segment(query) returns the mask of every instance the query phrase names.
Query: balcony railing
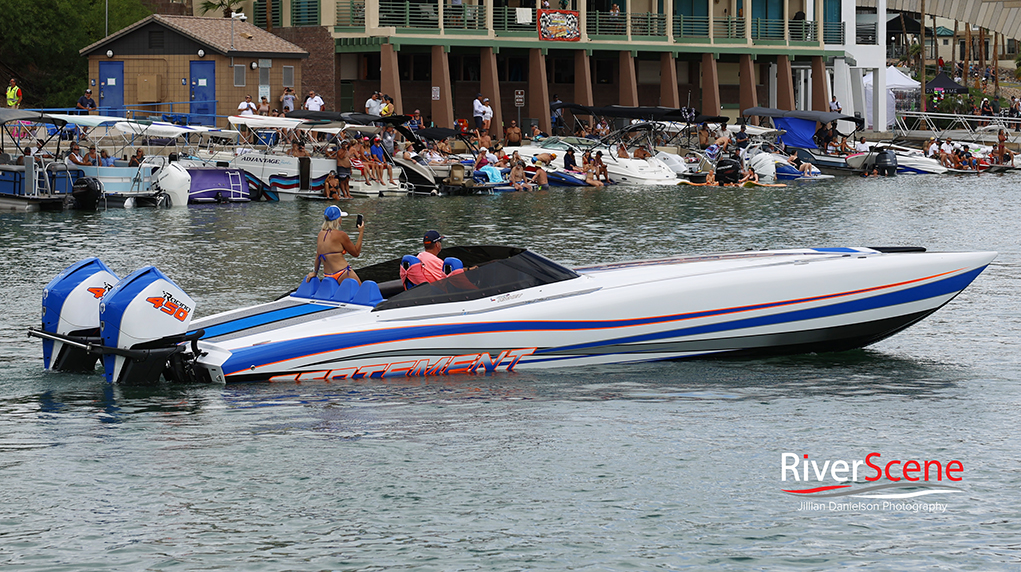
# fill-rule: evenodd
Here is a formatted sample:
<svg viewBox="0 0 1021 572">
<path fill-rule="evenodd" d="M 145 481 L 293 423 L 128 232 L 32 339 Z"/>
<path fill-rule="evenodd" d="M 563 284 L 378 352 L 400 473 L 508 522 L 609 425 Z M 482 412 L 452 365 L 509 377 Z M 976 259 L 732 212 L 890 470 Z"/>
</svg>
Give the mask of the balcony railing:
<svg viewBox="0 0 1021 572">
<path fill-rule="evenodd" d="M 818 28 L 815 21 L 799 20 L 793 20 L 788 23 L 789 33 L 789 40 L 799 42 L 818 42 Z"/>
<path fill-rule="evenodd" d="M 716 39 L 745 39 L 745 20 L 741 18 L 727 17 L 725 18 L 718 18 L 713 20 L 713 34 Z"/>
<path fill-rule="evenodd" d="M 594 12 L 587 13 L 587 34 L 597 36 L 627 36 L 626 17 L 624 13 Z"/>
<path fill-rule="evenodd" d="M 845 29 L 844 22 L 823 22 L 823 39 L 825 44 L 841 45 L 845 43 Z"/>
<path fill-rule="evenodd" d="M 844 22 L 826 22 L 820 27 L 819 22 L 804 20 L 786 21 L 786 38 L 784 20 L 755 18 L 749 22 L 743 17 L 710 18 L 706 16 L 692 17 L 676 14 L 671 21 L 666 14 L 637 12 L 628 14 L 607 12 L 588 11 L 585 18 L 587 34 L 595 39 L 614 39 L 630 36 L 645 39 L 666 39 L 668 30 L 672 30 L 676 42 L 705 42 L 712 35 L 715 41 L 734 43 L 750 37 L 752 41 L 817 43 L 822 32 L 825 43 L 843 45 L 846 40 Z M 379 26 L 403 29 L 414 33 L 437 31 L 441 29 L 439 2 L 443 0 L 408 1 L 404 0 L 379 0 Z M 444 4 L 442 28 L 453 33 L 483 34 L 487 32 L 487 4 Z M 537 9 L 493 6 L 492 29 L 497 35 L 537 37 Z M 364 28 L 366 24 L 366 0 L 338 0 L 336 7 L 336 25 L 338 29 Z M 876 24 L 861 24 L 855 28 L 858 44 L 876 45 Z"/>
<path fill-rule="evenodd" d="M 365 24 L 365 6 L 364 1 L 347 0 L 337 2 L 336 25 L 340 27 L 346 27 L 363 28 Z"/>
<path fill-rule="evenodd" d="M 380 26 L 413 29 L 431 29 L 438 30 L 439 26 L 438 6 L 437 2 L 414 3 L 395 0 L 379 0 L 379 18 Z"/>
<path fill-rule="evenodd" d="M 856 24 L 856 43 L 860 45 L 877 45 L 877 24 L 875 23 Z"/>
<path fill-rule="evenodd" d="M 679 15 L 675 15 L 673 32 L 676 41 L 682 41 L 686 38 L 709 38 L 709 17 L 694 17 Z"/>
<path fill-rule="evenodd" d="M 446 5 L 444 8 L 444 29 L 470 30 L 486 32 L 486 5 Z"/>
<path fill-rule="evenodd" d="M 752 29 L 751 36 L 753 40 L 769 40 L 782 41 L 785 39 L 784 32 L 784 20 L 766 19 L 756 18 L 752 20 Z"/>
<path fill-rule="evenodd" d="M 537 37 L 537 33 L 536 10 L 528 8 L 517 8 L 502 6 L 495 6 L 493 14 L 493 26 L 497 34 L 504 33 L 511 33 L 522 34 L 529 33 Z M 528 18 L 524 18 L 526 9 L 528 12 Z"/>
<path fill-rule="evenodd" d="M 653 13 L 631 13 L 631 32 L 632 36 L 638 36 L 653 37 L 666 40 L 667 19 L 665 14 Z"/>
</svg>

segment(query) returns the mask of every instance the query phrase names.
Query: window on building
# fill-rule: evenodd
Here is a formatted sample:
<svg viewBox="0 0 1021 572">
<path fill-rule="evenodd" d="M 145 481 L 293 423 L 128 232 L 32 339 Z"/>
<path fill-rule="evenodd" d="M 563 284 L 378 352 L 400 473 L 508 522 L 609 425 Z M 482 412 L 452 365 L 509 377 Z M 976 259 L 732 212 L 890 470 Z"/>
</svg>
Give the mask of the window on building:
<svg viewBox="0 0 1021 572">
<path fill-rule="evenodd" d="M 398 54 L 397 58 L 398 60 L 398 67 L 399 77 L 401 81 L 410 81 L 412 76 L 412 56 L 409 54 Z"/>
<path fill-rule="evenodd" d="M 265 67 L 259 67 L 259 85 L 270 85 L 270 74 L 271 68 Z"/>
<path fill-rule="evenodd" d="M 283 79 L 282 77 L 284 87 L 294 87 L 295 83 L 294 76 L 294 66 L 283 66 L 282 70 L 283 72 Z"/>
<path fill-rule="evenodd" d="M 148 49 L 153 50 L 162 50 L 165 46 L 165 39 L 163 30 L 148 31 Z"/>
<path fill-rule="evenodd" d="M 412 58 L 412 81 L 429 81 L 431 78 L 431 54 L 415 54 Z"/>
<path fill-rule="evenodd" d="M 234 87 L 246 87 L 246 65 L 234 65 Z"/>
<path fill-rule="evenodd" d="M 291 5 L 291 26 L 316 26 L 320 25 L 320 0 L 292 0 Z"/>
<path fill-rule="evenodd" d="M 507 81 L 520 82 L 527 81 L 528 59 L 521 57 L 511 57 L 507 59 Z"/>
<path fill-rule="evenodd" d="M 945 39 L 942 40 L 942 45 L 947 46 L 949 42 L 949 40 Z"/>
<path fill-rule="evenodd" d="M 372 80 L 377 81 L 381 79 L 381 58 L 379 53 L 371 53 L 363 55 L 363 68 L 362 79 L 367 80 Z"/>
<path fill-rule="evenodd" d="M 480 56 L 474 56 L 466 55 L 461 58 L 461 64 L 462 73 L 461 77 L 462 81 L 480 81 L 481 77 L 480 66 Z"/>
<path fill-rule="evenodd" d="M 614 84 L 614 61 L 609 59 L 592 59 L 592 65 L 594 69 L 593 77 L 596 84 Z"/>
<path fill-rule="evenodd" d="M 573 58 L 557 58 L 552 60 L 553 66 L 553 73 L 547 77 L 552 78 L 552 83 L 565 84 L 573 84 L 575 75 L 574 64 Z"/>
<path fill-rule="evenodd" d="M 253 23 L 258 27 L 266 29 L 266 0 L 255 0 L 253 3 L 254 21 Z M 272 3 L 272 22 L 274 27 L 282 27 L 282 10 L 283 0 L 274 0 Z"/>
</svg>

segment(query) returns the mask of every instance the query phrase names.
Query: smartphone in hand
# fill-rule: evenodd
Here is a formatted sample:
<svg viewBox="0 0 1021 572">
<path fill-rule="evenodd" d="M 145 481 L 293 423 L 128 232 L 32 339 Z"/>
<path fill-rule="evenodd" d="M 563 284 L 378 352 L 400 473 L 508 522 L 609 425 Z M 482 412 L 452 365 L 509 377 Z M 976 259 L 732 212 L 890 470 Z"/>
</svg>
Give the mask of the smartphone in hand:
<svg viewBox="0 0 1021 572">
<path fill-rule="evenodd" d="M 358 214 L 356 220 L 356 228 L 362 226 L 364 222 L 364 218 L 362 214 Z"/>
</svg>

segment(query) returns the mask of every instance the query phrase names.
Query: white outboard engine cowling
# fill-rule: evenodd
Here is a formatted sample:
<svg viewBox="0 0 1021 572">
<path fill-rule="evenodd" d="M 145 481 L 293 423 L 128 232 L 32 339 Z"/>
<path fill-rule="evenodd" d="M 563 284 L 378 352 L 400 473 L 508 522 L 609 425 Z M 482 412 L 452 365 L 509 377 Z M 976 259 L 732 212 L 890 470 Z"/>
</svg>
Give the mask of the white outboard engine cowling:
<svg viewBox="0 0 1021 572">
<path fill-rule="evenodd" d="M 42 300 L 42 330 L 48 333 L 74 337 L 83 341 L 99 342 L 100 328 L 99 306 L 103 297 L 120 280 L 99 258 L 88 258 L 71 265 L 52 280 L 44 289 Z M 94 371 L 98 356 L 90 353 L 83 348 L 52 339 L 43 339 L 44 368 L 67 371 Z"/>
<path fill-rule="evenodd" d="M 103 346 L 127 351 L 104 353 L 103 361 L 108 381 L 124 381 L 130 383 L 155 383 L 166 368 L 169 357 L 186 349 L 180 342 L 185 341 L 195 307 L 194 300 L 155 267 L 149 266 L 138 270 L 119 282 L 103 299 L 99 309 L 100 329 Z"/>
<path fill-rule="evenodd" d="M 165 193 L 170 200 L 170 206 L 175 207 L 185 207 L 188 203 L 191 187 L 191 177 L 186 168 L 176 162 L 172 162 L 163 167 L 157 172 L 154 184 Z"/>
</svg>

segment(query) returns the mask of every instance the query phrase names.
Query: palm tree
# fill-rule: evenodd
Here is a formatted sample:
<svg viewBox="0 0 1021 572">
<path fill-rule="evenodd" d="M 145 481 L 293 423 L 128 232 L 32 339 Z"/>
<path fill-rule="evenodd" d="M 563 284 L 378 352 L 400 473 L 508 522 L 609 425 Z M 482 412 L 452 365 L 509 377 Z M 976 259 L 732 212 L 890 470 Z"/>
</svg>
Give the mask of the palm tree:
<svg viewBox="0 0 1021 572">
<path fill-rule="evenodd" d="M 225 18 L 230 18 L 232 13 L 238 8 L 242 6 L 245 0 L 205 0 L 200 4 L 200 8 L 204 13 L 216 10 L 222 10 L 223 16 Z"/>
</svg>

